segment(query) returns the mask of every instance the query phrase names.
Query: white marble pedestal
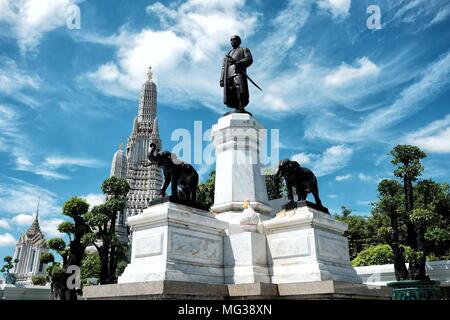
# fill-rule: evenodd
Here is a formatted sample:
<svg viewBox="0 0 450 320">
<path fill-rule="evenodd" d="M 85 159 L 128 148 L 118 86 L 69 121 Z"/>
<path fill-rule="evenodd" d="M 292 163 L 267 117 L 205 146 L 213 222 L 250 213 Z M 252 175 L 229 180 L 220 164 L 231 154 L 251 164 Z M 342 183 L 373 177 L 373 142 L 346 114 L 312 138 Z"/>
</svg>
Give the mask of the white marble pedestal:
<svg viewBox="0 0 450 320">
<path fill-rule="evenodd" d="M 224 284 L 223 253 L 223 237 L 228 224 L 212 217 L 208 212 L 172 202 L 164 202 L 145 209 L 142 214 L 129 217 L 127 222 L 134 230 L 132 242 L 132 251 L 131 262 L 126 268 L 123 274 L 118 279 L 119 284 L 128 283 L 166 280 L 216 284 Z"/>
<path fill-rule="evenodd" d="M 216 157 L 216 172 L 214 204 L 211 209 L 216 213 L 216 219 L 228 222 L 227 235 L 224 239 L 225 283 L 229 284 L 262 283 L 269 283 L 270 279 L 268 274 L 266 240 L 263 234 L 262 222 L 271 218 L 270 214 L 272 210 L 269 204 L 264 176 L 261 173 L 261 149 L 264 144 L 265 131 L 263 126 L 251 115 L 244 113 L 232 113 L 219 119 L 217 124 L 212 126 L 212 139 L 215 145 Z M 258 217 L 257 231 L 247 232 L 240 227 L 240 221 L 243 216 L 243 202 L 248 199 L 249 204 Z"/>
<path fill-rule="evenodd" d="M 260 215 L 268 215 L 272 211 L 269 205 L 264 177 L 261 173 L 261 148 L 263 144 L 265 135 L 264 127 L 250 115 L 245 113 L 232 113 L 219 119 L 217 124 L 213 125 L 212 130 L 212 138 L 215 146 L 216 154 L 216 172 L 214 205 L 212 206 L 212 210 L 217 213 L 216 218 L 228 222 L 233 225 L 239 224 L 239 215 L 243 210 L 242 206 L 245 199 L 248 199 L 251 207 Z"/>
<path fill-rule="evenodd" d="M 265 235 L 255 232 L 243 232 L 235 234 L 231 234 L 224 237 L 224 252 L 225 284 L 267 283 L 270 283 L 270 279 L 267 264 L 267 245 Z"/>
<path fill-rule="evenodd" d="M 347 229 L 347 225 L 334 219 L 329 215 L 308 206 L 303 206 L 287 211 L 285 216 L 274 218 L 263 223 L 268 242 L 268 264 L 272 283 L 289 283 L 334 280 L 355 283 L 361 283 L 361 279 L 351 265 L 349 257 L 348 242 L 344 234 Z"/>
</svg>

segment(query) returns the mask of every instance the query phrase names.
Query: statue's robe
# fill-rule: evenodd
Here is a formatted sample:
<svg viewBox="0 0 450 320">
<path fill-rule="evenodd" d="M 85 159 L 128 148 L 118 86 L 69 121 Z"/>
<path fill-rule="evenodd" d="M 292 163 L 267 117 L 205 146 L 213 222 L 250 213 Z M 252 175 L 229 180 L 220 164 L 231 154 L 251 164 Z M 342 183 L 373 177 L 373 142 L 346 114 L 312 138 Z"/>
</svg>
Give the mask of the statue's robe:
<svg viewBox="0 0 450 320">
<path fill-rule="evenodd" d="M 229 60 L 225 56 L 222 68 L 221 78 L 221 82 L 223 82 L 224 98 L 224 104 L 231 108 L 239 109 L 239 97 L 242 99 L 242 107 L 248 106 L 249 101 L 249 94 L 247 77 L 242 73 L 253 63 L 253 59 L 250 50 L 246 48 L 239 47 L 231 50 L 228 55 L 238 62 L 232 65 L 229 64 Z M 235 88 L 234 83 L 238 83 L 239 96 L 237 92 L 234 92 Z"/>
</svg>

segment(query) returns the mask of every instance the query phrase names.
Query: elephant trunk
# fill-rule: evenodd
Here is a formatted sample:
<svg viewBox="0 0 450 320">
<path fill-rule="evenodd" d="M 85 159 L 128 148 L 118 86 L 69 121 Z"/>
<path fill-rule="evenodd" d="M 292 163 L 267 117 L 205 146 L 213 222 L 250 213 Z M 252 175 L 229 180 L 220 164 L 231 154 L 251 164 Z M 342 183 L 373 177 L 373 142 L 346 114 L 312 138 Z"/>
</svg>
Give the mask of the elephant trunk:
<svg viewBox="0 0 450 320">
<path fill-rule="evenodd" d="M 275 178 L 279 179 L 281 176 L 282 172 L 281 167 L 278 167 L 278 168 L 275 174 L 274 175 Z"/>
</svg>

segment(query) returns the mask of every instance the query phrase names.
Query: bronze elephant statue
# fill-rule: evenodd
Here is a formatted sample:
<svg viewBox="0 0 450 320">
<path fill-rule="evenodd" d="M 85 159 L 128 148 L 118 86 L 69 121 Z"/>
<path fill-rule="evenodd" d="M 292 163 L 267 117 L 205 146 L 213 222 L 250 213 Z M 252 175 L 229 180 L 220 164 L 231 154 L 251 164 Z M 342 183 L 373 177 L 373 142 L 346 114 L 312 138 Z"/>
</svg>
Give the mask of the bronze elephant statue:
<svg viewBox="0 0 450 320">
<path fill-rule="evenodd" d="M 167 188 L 171 183 L 171 193 L 173 199 L 179 199 L 189 201 L 192 205 L 196 205 L 196 194 L 199 180 L 199 176 L 194 167 L 190 164 L 185 163 L 177 159 L 175 155 L 168 151 L 160 152 L 155 143 L 151 143 L 150 147 L 150 151 L 148 154 L 148 159 L 151 164 L 156 164 L 163 169 L 164 181 L 161 191 L 161 196 L 165 197 Z M 149 166 L 150 164 L 145 165 Z"/>
<path fill-rule="evenodd" d="M 311 170 L 308 169 L 301 166 L 298 162 L 285 159 L 280 162 L 278 169 L 275 175 L 276 180 L 283 177 L 285 181 L 287 189 L 288 195 L 288 199 L 290 203 L 294 202 L 293 189 L 295 187 L 298 198 L 298 201 L 306 200 L 308 193 L 312 193 L 314 197 L 316 205 L 322 208 L 324 208 L 320 199 L 319 194 L 317 179 Z"/>
</svg>

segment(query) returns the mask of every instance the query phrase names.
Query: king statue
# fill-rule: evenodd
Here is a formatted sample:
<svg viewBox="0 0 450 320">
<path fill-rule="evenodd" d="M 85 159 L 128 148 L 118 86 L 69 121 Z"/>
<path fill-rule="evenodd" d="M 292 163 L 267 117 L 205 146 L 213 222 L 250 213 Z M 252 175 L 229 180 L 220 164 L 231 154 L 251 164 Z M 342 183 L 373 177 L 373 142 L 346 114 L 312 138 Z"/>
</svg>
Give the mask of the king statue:
<svg viewBox="0 0 450 320">
<path fill-rule="evenodd" d="M 220 87 L 224 87 L 224 104 L 231 108 L 237 109 L 234 112 L 246 113 L 245 108 L 249 102 L 249 92 L 247 79 L 251 81 L 256 86 L 259 88 L 247 75 L 246 70 L 253 62 L 253 58 L 249 49 L 240 47 L 241 41 L 240 36 L 235 35 L 230 38 L 232 48 L 225 57 L 223 63 L 220 82 Z"/>
</svg>

